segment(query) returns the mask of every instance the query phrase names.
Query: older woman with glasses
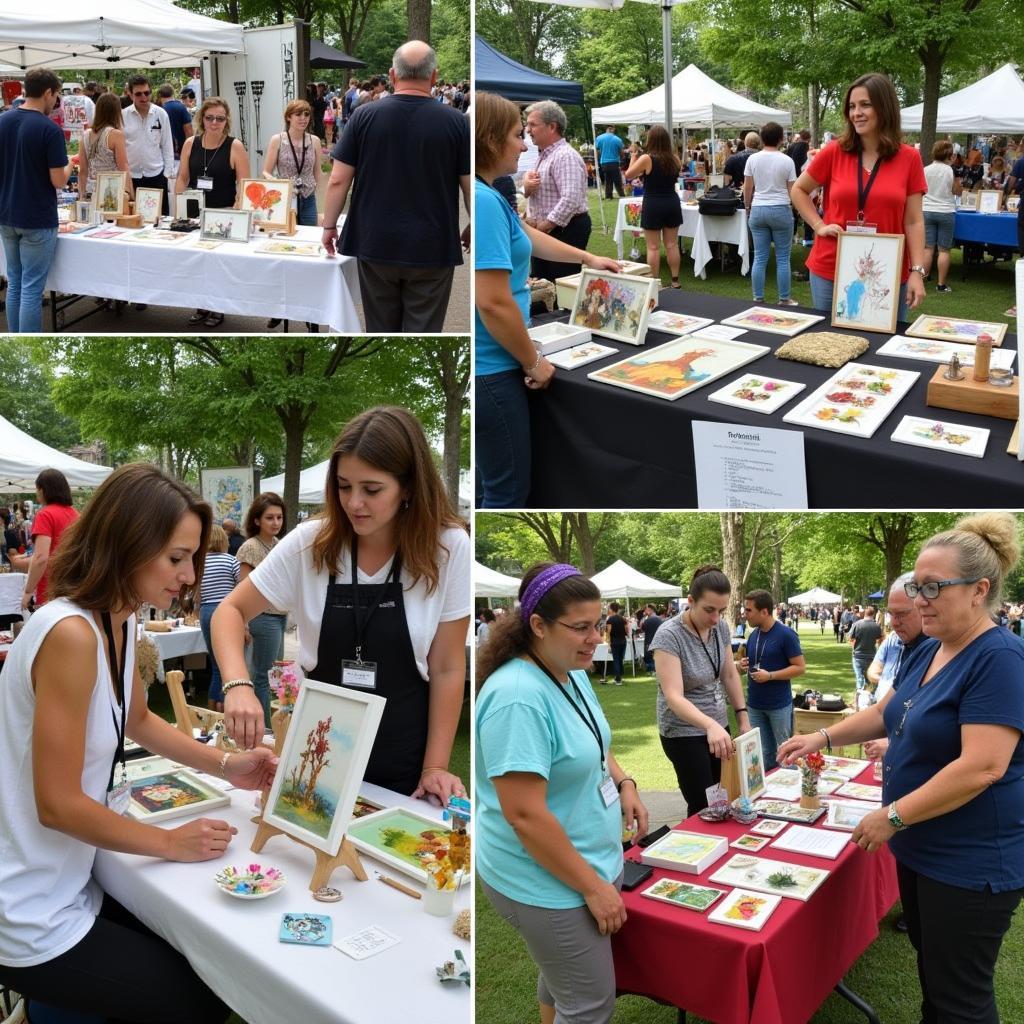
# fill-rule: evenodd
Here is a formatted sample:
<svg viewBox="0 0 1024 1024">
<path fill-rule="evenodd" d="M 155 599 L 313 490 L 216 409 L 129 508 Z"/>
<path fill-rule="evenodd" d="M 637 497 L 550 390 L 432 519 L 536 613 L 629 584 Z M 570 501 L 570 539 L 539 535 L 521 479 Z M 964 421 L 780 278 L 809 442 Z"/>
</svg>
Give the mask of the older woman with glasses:
<svg viewBox="0 0 1024 1024">
<path fill-rule="evenodd" d="M 883 807 L 865 816 L 852 839 L 869 852 L 888 842 L 896 860 L 901 898 L 909 936 L 916 950 L 922 991 L 922 1021 L 946 1024 L 999 1024 L 992 979 L 1002 940 L 1024 892 L 1024 650 L 1018 638 L 996 625 L 992 613 L 1000 607 L 1002 582 L 1020 558 L 1017 520 L 1007 512 L 990 512 L 962 519 L 955 527 L 926 541 L 904 591 L 916 603 L 927 638 L 902 663 L 891 690 L 879 703 L 856 714 L 833 729 L 791 739 L 779 750 L 786 764 L 825 746 L 889 737 L 884 763 Z"/>
<path fill-rule="evenodd" d="M 648 815 L 638 795 L 636 782 L 622 770 L 611 751 L 611 731 L 586 673 L 600 639 L 600 590 L 572 565 L 541 563 L 528 569 L 520 585 L 520 613 L 503 617 L 478 653 L 477 672 L 481 687 L 476 704 L 476 797 L 479 820 L 477 863 L 485 893 L 501 917 L 520 933 L 540 971 L 537 989 L 541 1021 L 580 1024 L 608 1024 L 615 1009 L 615 983 L 610 938 L 626 921 L 625 909 L 619 891 L 623 867 L 621 839 L 624 827 L 639 838 L 646 834 Z"/>
</svg>

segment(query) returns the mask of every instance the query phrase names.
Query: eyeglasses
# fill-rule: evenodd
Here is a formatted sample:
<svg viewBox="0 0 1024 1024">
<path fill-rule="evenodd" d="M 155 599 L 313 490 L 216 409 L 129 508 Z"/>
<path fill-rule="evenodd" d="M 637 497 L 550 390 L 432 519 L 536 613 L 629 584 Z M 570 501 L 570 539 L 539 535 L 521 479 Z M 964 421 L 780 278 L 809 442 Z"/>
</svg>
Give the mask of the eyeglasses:
<svg viewBox="0 0 1024 1024">
<path fill-rule="evenodd" d="M 908 611 L 896 612 L 890 611 L 890 619 L 894 622 L 901 621 L 913 613 L 909 609 Z"/>
<path fill-rule="evenodd" d="M 226 122 L 228 118 L 224 115 L 220 115 L 206 114 L 203 119 L 208 122 L 212 122 L 217 123 Z"/>
<path fill-rule="evenodd" d="M 151 90 L 147 90 L 143 91 L 137 91 L 132 94 L 134 98 L 140 98 L 147 97 L 151 96 Z"/>
<path fill-rule="evenodd" d="M 599 624 L 571 624 L 558 620 L 553 620 L 558 624 L 572 631 L 582 638 L 587 636 L 593 631 L 600 632 Z"/>
<path fill-rule="evenodd" d="M 920 585 L 914 582 L 904 583 L 904 590 L 907 596 L 912 599 L 916 598 L 919 594 L 930 601 L 938 598 L 941 589 L 950 586 L 976 583 L 984 577 L 977 577 L 973 578 L 961 578 L 937 581 L 930 581 Z"/>
</svg>

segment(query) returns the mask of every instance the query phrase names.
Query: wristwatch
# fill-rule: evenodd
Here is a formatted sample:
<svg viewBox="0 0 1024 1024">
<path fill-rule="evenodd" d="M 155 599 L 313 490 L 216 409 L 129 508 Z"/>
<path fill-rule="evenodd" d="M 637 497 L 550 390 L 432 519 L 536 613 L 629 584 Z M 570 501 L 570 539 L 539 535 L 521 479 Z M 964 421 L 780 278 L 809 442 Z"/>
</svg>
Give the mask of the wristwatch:
<svg viewBox="0 0 1024 1024">
<path fill-rule="evenodd" d="M 895 800 L 888 807 L 887 817 L 890 824 L 897 832 L 904 830 L 909 827 L 900 816 L 897 810 Z"/>
<path fill-rule="evenodd" d="M 920 265 L 911 265 L 909 269 L 911 273 L 917 271 L 923 279 L 927 276 L 926 271 L 924 267 Z"/>
</svg>

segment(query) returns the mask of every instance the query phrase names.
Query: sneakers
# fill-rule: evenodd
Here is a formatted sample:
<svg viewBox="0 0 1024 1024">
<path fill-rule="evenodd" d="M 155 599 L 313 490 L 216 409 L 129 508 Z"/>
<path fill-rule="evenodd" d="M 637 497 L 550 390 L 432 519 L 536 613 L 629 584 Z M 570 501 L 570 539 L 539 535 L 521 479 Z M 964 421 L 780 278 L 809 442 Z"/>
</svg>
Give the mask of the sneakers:
<svg viewBox="0 0 1024 1024">
<path fill-rule="evenodd" d="M 779 300 L 777 304 L 780 306 L 793 307 L 801 305 L 799 302 L 791 298 L 787 299 Z"/>
<path fill-rule="evenodd" d="M 1010 318 L 1017 318 L 1017 310 L 1016 305 L 1006 310 L 1003 315 Z"/>
<path fill-rule="evenodd" d="M 624 684 L 623 683 L 621 679 L 617 680 L 615 680 L 614 685 L 620 687 Z"/>
<path fill-rule="evenodd" d="M 951 293 L 952 289 L 946 285 L 937 285 L 936 290 L 941 293 Z"/>
</svg>

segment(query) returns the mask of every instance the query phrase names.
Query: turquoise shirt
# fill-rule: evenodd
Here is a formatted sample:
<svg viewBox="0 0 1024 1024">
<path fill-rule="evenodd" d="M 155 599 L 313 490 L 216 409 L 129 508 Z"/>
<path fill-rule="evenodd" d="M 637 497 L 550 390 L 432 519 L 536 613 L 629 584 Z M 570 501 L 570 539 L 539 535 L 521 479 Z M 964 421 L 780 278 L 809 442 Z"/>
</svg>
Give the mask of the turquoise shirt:
<svg viewBox="0 0 1024 1024">
<path fill-rule="evenodd" d="M 556 684 L 533 663 L 516 658 L 501 667 L 488 678 L 476 701 L 475 789 L 478 872 L 488 885 L 512 900 L 534 906 L 561 910 L 585 905 L 584 897 L 540 866 L 526 850 L 503 815 L 492 779 L 510 772 L 531 772 L 547 779 L 546 804 L 582 857 L 609 883 L 622 872 L 621 807 L 618 799 L 607 808 L 599 791 L 602 776 L 597 741 Z M 612 731 L 584 671 L 570 673 L 598 725 L 607 758 Z M 563 690 L 580 703 L 571 684 Z"/>
</svg>

